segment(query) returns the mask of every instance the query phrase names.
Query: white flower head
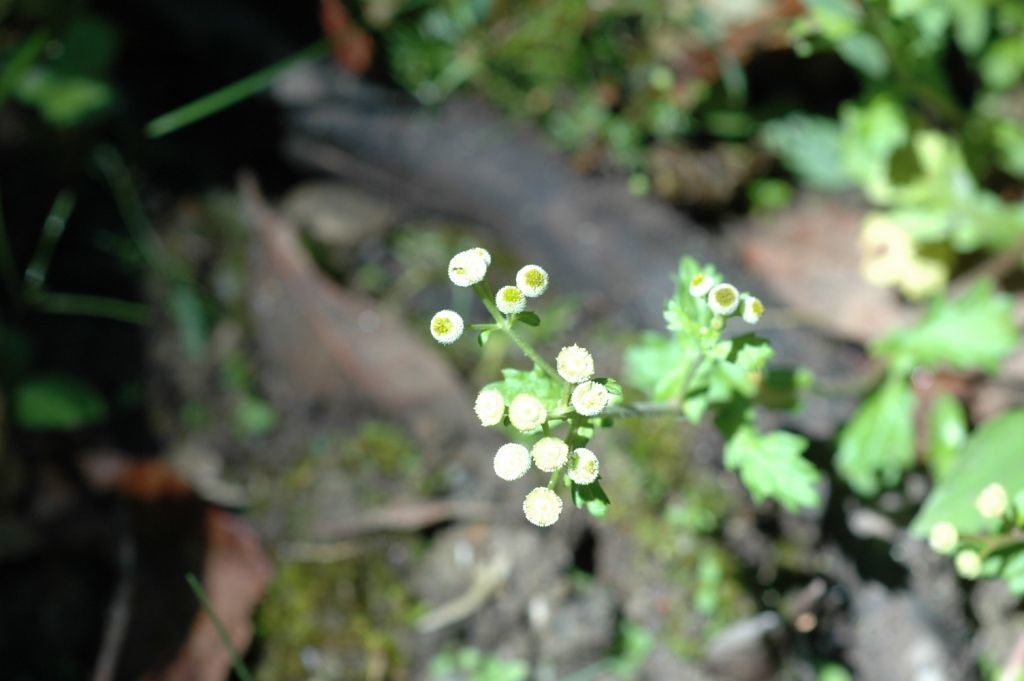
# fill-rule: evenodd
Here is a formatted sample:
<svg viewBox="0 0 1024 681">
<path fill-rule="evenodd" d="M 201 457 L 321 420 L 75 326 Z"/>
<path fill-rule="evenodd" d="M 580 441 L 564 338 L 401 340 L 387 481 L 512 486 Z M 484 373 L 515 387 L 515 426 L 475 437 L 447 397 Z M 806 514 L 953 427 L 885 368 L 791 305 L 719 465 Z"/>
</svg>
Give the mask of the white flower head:
<svg viewBox="0 0 1024 681">
<path fill-rule="evenodd" d="M 430 324 L 430 331 L 435 340 L 442 344 L 447 345 L 452 343 L 460 338 L 464 329 L 464 323 L 462 317 L 456 312 L 449 310 L 441 310 L 432 317 Z"/>
<path fill-rule="evenodd" d="M 491 256 L 489 252 L 485 249 L 481 247 L 475 247 L 468 250 L 464 252 L 475 255 L 480 258 L 484 261 L 485 265 L 489 267 L 491 263 Z"/>
<path fill-rule="evenodd" d="M 471 249 L 459 253 L 452 257 L 449 263 L 448 271 L 449 277 L 454 284 L 461 287 L 469 287 L 482 281 L 487 271 L 490 260 L 489 254 L 483 249 Z"/>
<path fill-rule="evenodd" d="M 530 432 L 541 426 L 547 419 L 547 411 L 542 402 L 533 395 L 526 393 L 520 393 L 514 397 L 509 407 L 509 420 L 514 427 L 523 432 Z"/>
<path fill-rule="evenodd" d="M 601 413 L 608 404 L 610 397 L 608 389 L 602 384 L 590 381 L 579 385 L 572 391 L 571 402 L 574 409 L 583 416 L 595 416 Z"/>
<path fill-rule="evenodd" d="M 507 315 L 514 314 L 521 312 L 526 308 L 526 296 L 522 290 L 515 286 L 503 286 L 497 293 L 495 297 L 496 305 L 499 311 Z"/>
<path fill-rule="evenodd" d="M 569 447 L 562 439 L 554 437 L 544 437 L 537 441 L 532 448 L 532 455 L 534 463 L 539 470 L 550 473 L 559 469 L 569 460 Z"/>
<path fill-rule="evenodd" d="M 711 289 L 708 295 L 708 304 L 712 312 L 717 315 L 726 316 L 733 314 L 738 308 L 740 300 L 740 296 L 738 291 L 735 286 L 727 283 L 723 283 L 715 286 Z"/>
<path fill-rule="evenodd" d="M 955 526 L 951 523 L 947 521 L 939 521 L 930 530 L 928 542 L 932 549 L 937 553 L 943 555 L 951 555 L 955 550 L 959 542 L 959 534 Z"/>
<path fill-rule="evenodd" d="M 741 314 L 743 321 L 749 324 L 756 324 L 764 314 L 765 309 L 762 302 L 759 298 L 745 293 L 742 297 L 742 307 Z"/>
<path fill-rule="evenodd" d="M 598 478 L 599 472 L 599 462 L 597 457 L 591 450 L 584 448 L 577 448 L 572 454 L 569 461 L 568 477 L 575 483 L 579 485 L 587 485 L 592 483 Z"/>
<path fill-rule="evenodd" d="M 555 523 L 558 519 L 563 507 L 563 502 L 556 492 L 545 487 L 537 487 L 527 494 L 523 503 L 523 511 L 528 521 L 539 527 L 546 527 Z"/>
<path fill-rule="evenodd" d="M 556 358 L 556 366 L 558 374 L 569 383 L 580 383 L 588 380 L 594 376 L 594 362 L 591 353 L 585 348 L 575 345 L 563 347 Z"/>
<path fill-rule="evenodd" d="M 527 265 L 520 269 L 516 276 L 516 283 L 518 287 L 528 297 L 537 297 L 543 294 L 548 288 L 549 280 L 547 272 L 542 268 L 536 265 Z"/>
<path fill-rule="evenodd" d="M 982 560 L 980 555 L 977 551 L 970 549 L 966 549 L 957 553 L 954 559 L 954 566 L 958 574 L 965 579 L 970 580 L 976 579 L 981 575 L 982 569 Z"/>
<path fill-rule="evenodd" d="M 508 443 L 498 448 L 493 461 L 493 467 L 498 477 L 507 481 L 513 481 L 522 478 L 528 471 L 531 465 L 530 454 L 526 447 L 520 444 Z"/>
<path fill-rule="evenodd" d="M 498 425 L 503 420 L 505 409 L 505 403 L 502 395 L 497 389 L 485 389 L 480 392 L 475 401 L 474 410 L 482 425 L 485 426 L 491 426 Z"/>
<path fill-rule="evenodd" d="M 691 280 L 689 286 L 689 291 L 692 296 L 699 298 L 705 296 L 714 285 L 714 279 L 703 273 L 697 273 Z"/>
<path fill-rule="evenodd" d="M 1000 483 L 992 483 L 984 488 L 978 496 L 975 502 L 975 506 L 978 511 L 984 518 L 995 519 L 1003 517 L 1009 507 L 1009 499 L 1005 488 Z"/>
</svg>

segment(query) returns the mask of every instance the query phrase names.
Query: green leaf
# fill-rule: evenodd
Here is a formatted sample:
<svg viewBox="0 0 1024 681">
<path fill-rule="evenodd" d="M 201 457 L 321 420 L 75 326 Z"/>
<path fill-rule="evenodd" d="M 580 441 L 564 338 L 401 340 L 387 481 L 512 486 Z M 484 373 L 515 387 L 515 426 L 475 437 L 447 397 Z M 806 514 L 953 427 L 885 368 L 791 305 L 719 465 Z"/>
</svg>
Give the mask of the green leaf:
<svg viewBox="0 0 1024 681">
<path fill-rule="evenodd" d="M 668 398 L 677 394 L 687 368 L 688 349 L 674 340 L 654 332 L 645 332 L 638 341 L 626 349 L 624 359 L 624 372 L 628 384 L 657 399 Z"/>
<path fill-rule="evenodd" d="M 534 311 L 524 311 L 516 315 L 516 321 L 521 322 L 532 327 L 536 327 L 540 325 L 540 318 Z"/>
<path fill-rule="evenodd" d="M 89 384 L 72 375 L 49 375 L 30 378 L 16 387 L 14 395 L 14 419 L 18 426 L 27 430 L 47 430 L 70 431 L 97 424 L 105 420 L 108 415 L 108 407 L 102 395 Z"/>
<path fill-rule="evenodd" d="M 928 424 L 929 442 L 927 462 L 934 478 L 939 481 L 947 478 L 951 469 L 966 443 L 968 438 L 968 429 L 967 416 L 963 406 L 958 398 L 951 394 L 946 393 L 938 396 L 931 403 L 928 413 Z"/>
<path fill-rule="evenodd" d="M 818 470 L 802 454 L 808 445 L 807 439 L 798 435 L 784 431 L 774 431 L 763 435 L 751 426 L 744 426 L 737 429 L 724 447 L 724 462 L 726 467 L 737 472 L 755 501 L 760 502 L 767 498 L 773 498 L 790 511 L 803 507 L 811 507 L 819 504 L 819 496 L 816 485 L 820 477 Z"/>
<path fill-rule="evenodd" d="M 884 78 L 888 74 L 890 67 L 890 60 L 883 43 L 873 34 L 866 32 L 858 31 L 837 42 L 835 46 L 836 52 L 843 60 L 851 66 L 870 78 L 877 80 Z"/>
<path fill-rule="evenodd" d="M 995 283 L 986 279 L 977 282 L 961 296 L 955 299 L 940 297 L 933 302 L 922 320 L 913 327 L 892 333 L 876 342 L 871 348 L 874 353 L 888 357 L 893 364 L 906 368 L 921 365 L 932 367 L 946 365 L 961 369 L 983 369 L 992 373 L 997 369 L 999 362 L 1013 350 L 1018 342 L 1018 333 L 1014 323 L 1012 297 L 996 291 Z"/>
<path fill-rule="evenodd" d="M 587 485 L 579 485 L 574 482 L 570 483 L 571 492 L 573 501 L 577 508 L 585 508 L 592 515 L 599 518 L 605 516 L 610 505 L 610 501 L 601 486 L 599 480 Z"/>
<path fill-rule="evenodd" d="M 239 433 L 246 436 L 259 437 L 267 434 L 274 429 L 278 421 L 278 414 L 271 404 L 265 400 L 256 396 L 248 395 L 243 397 L 237 406 L 234 414 L 236 427 Z"/>
<path fill-rule="evenodd" d="M 783 117 L 765 122 L 761 127 L 760 138 L 765 147 L 778 157 L 783 166 L 809 186 L 825 189 L 841 189 L 851 186 L 851 179 L 842 166 L 839 125 L 834 119 L 797 112 L 792 112 Z"/>
<path fill-rule="evenodd" d="M 910 532 L 925 537 L 936 522 L 945 521 L 953 523 L 961 533 L 973 533 L 994 529 L 999 521 L 982 518 L 973 505 L 982 489 L 993 482 L 1002 483 L 1011 499 L 1024 488 L 1024 468 L 1021 464 L 1021 444 L 1024 440 L 1024 409 L 1007 412 L 984 423 L 975 430 L 947 477 L 932 490 L 910 527 Z"/>
<path fill-rule="evenodd" d="M 914 462 L 914 432 L 913 415 L 916 399 L 906 381 L 898 376 L 890 376 L 879 390 L 865 400 L 840 433 L 835 460 L 836 470 L 855 492 L 863 496 L 875 496 L 881 489 L 895 485 L 908 467 Z"/>
<path fill-rule="evenodd" d="M 531 394 L 542 402 L 549 413 L 557 409 L 562 397 L 562 382 L 556 382 L 539 367 L 535 367 L 531 372 L 508 368 L 502 369 L 503 380 L 487 385 L 486 388 L 499 390 L 508 405 L 519 393 Z"/>
</svg>

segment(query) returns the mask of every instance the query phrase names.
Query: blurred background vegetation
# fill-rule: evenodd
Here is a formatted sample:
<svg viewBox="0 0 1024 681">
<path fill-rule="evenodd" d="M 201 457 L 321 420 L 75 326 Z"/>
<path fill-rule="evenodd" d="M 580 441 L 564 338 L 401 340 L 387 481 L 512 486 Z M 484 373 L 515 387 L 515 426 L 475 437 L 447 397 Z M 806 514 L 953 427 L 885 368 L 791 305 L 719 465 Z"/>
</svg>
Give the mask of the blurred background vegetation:
<svg viewBox="0 0 1024 681">
<path fill-rule="evenodd" d="M 477 681 L 636 679 L 883 679 L 888 678 L 1017 679 L 1024 667 L 1024 547 L 1018 528 L 981 523 L 972 500 L 992 480 L 1023 491 L 1019 288 L 1024 236 L 1024 3 L 1008 0 L 335 0 L 294 4 L 231 1 L 0 0 L 0 656 L 10 679 L 219 679 L 229 674 L 228 647 L 206 630 L 184 574 L 198 573 L 219 614 L 258 679 L 455 679 Z M 449 254 L 480 242 L 492 250 L 499 270 L 515 271 L 521 247 L 459 211 L 423 210 L 397 189 L 388 197 L 312 172 L 283 147 L 294 122 L 268 87 L 291 77 L 284 66 L 325 60 L 357 82 L 383 89 L 410 112 L 442 112 L 454 102 L 483 100 L 492 115 L 538 131 L 574 174 L 624 186 L 638 205 L 670 204 L 681 221 L 776 287 L 778 328 L 809 327 L 863 360 L 845 384 L 819 384 L 822 393 L 852 402 L 837 427 L 811 433 L 811 457 L 826 475 L 823 508 L 798 514 L 754 502 L 720 462 L 720 441 L 671 420 L 627 424 L 607 446 L 621 454 L 605 464 L 618 501 L 606 522 L 580 520 L 561 533 L 539 534 L 513 514 L 482 514 L 460 504 L 492 498 L 456 450 L 463 433 L 422 427 L 392 395 L 371 403 L 355 387 L 373 346 L 351 329 L 380 333 L 381 347 L 426 352 L 425 320 L 440 304 L 469 309 L 443 286 Z M 545 306 L 537 344 L 553 348 L 585 333 L 612 367 L 640 331 L 577 291 Z M 515 350 L 496 336 L 481 352 L 468 345 L 433 361 L 455 404 L 492 379 Z M 919 539 L 940 519 L 985 545 L 985 583 L 962 580 Z M 814 273 L 830 270 L 805 234 L 785 236 L 768 225 L 800 223 L 848 256 L 830 281 L 842 292 L 831 315 L 809 303 Z M 294 253 L 273 240 L 236 177 L 253 171 L 270 202 L 298 227 Z M 345 350 L 333 375 L 302 353 L 323 340 L 306 329 L 321 330 Z M 843 319 L 847 302 L 877 289 L 877 315 Z M 749 251 L 774 240 L 784 266 L 760 266 Z M 852 209 L 854 234 L 829 231 Z M 461 161 L 454 150 L 436 159 L 438 169 Z M 924 663 L 907 658 L 915 640 L 925 648 Z M 212 92 L 198 109 L 177 108 Z M 904 632 L 879 642 L 872 632 Z"/>
</svg>

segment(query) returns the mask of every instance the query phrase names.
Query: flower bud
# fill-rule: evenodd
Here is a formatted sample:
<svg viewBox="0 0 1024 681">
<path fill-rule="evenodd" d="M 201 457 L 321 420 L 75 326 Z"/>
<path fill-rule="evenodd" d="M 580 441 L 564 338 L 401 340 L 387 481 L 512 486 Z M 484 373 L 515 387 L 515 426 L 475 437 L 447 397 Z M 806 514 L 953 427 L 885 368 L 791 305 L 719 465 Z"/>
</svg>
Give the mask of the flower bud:
<svg viewBox="0 0 1024 681">
<path fill-rule="evenodd" d="M 743 321 L 749 324 L 756 324 L 764 314 L 765 309 L 761 300 L 748 294 L 744 294 L 742 301 L 742 307 L 741 314 Z"/>
<path fill-rule="evenodd" d="M 459 314 L 450 310 L 441 310 L 434 315 L 430 323 L 430 328 L 432 336 L 440 343 L 446 345 L 450 344 L 457 340 L 462 335 L 464 328 L 464 324 L 463 320 Z"/>
<path fill-rule="evenodd" d="M 563 502 L 556 492 L 545 487 L 537 487 L 527 494 L 523 503 L 523 511 L 528 521 L 537 526 L 542 527 L 550 526 L 558 520 L 563 507 Z"/>
<path fill-rule="evenodd" d="M 556 358 L 556 368 L 560 376 L 568 382 L 575 384 L 589 380 L 594 375 L 594 362 L 591 353 L 584 348 L 575 345 L 563 347 Z"/>
<path fill-rule="evenodd" d="M 734 313 L 739 305 L 739 293 L 735 286 L 727 283 L 723 283 L 713 287 L 708 294 L 708 304 L 712 312 L 717 315 L 728 316 Z"/>
<path fill-rule="evenodd" d="M 944 555 L 951 555 L 955 550 L 959 542 L 959 534 L 956 528 L 952 523 L 946 521 L 942 521 L 935 524 L 931 529 L 928 540 L 931 547 L 935 552 Z"/>
<path fill-rule="evenodd" d="M 975 580 L 981 575 L 982 569 L 982 560 L 980 555 L 977 551 L 970 549 L 966 549 L 958 552 L 954 559 L 954 566 L 958 574 L 965 579 L 970 580 Z"/>
<path fill-rule="evenodd" d="M 547 290 L 549 282 L 548 275 L 544 269 L 536 265 L 527 265 L 519 270 L 516 276 L 516 283 L 518 287 L 526 296 L 531 298 L 540 296 Z"/>
<path fill-rule="evenodd" d="M 691 280 L 689 286 L 689 291 L 692 296 L 698 298 L 705 297 L 714 285 L 713 279 L 704 273 L 697 273 Z"/>
<path fill-rule="evenodd" d="M 1009 506 L 1009 499 L 1005 489 L 1000 483 L 991 483 L 982 490 L 975 501 L 975 506 L 978 511 L 984 518 L 993 519 L 1002 518 L 1006 512 Z"/>
<path fill-rule="evenodd" d="M 591 381 L 579 384 L 573 391 L 571 397 L 571 403 L 573 407 L 581 416 L 595 416 L 603 412 L 609 402 L 610 396 L 606 387 L 602 384 Z"/>
<path fill-rule="evenodd" d="M 510 443 L 502 446 L 497 450 L 493 462 L 495 472 L 499 478 L 508 481 L 513 481 L 522 478 L 530 468 L 531 463 L 530 454 L 526 447 L 520 444 Z"/>
<path fill-rule="evenodd" d="M 490 260 L 490 255 L 483 249 L 471 249 L 459 253 L 452 257 L 449 263 L 448 272 L 450 280 L 456 285 L 462 287 L 468 287 L 480 282 L 486 274 Z"/>
<path fill-rule="evenodd" d="M 569 461 L 568 477 L 575 483 L 579 485 L 587 485 L 592 483 L 598 478 L 599 472 L 599 462 L 596 456 L 591 450 L 584 448 L 577 448 L 573 453 Z"/>
<path fill-rule="evenodd" d="M 523 291 L 515 286 L 505 286 L 498 290 L 495 299 L 496 305 L 499 311 L 507 315 L 514 314 L 521 312 L 526 308 L 526 297 Z"/>
<path fill-rule="evenodd" d="M 532 448 L 532 455 L 534 463 L 539 470 L 550 473 L 562 467 L 567 462 L 569 454 L 568 445 L 561 439 L 554 437 L 544 437 L 537 441 Z"/>
<path fill-rule="evenodd" d="M 475 401 L 474 410 L 482 425 L 485 426 L 491 426 L 498 425 L 503 420 L 505 409 L 505 403 L 502 394 L 497 389 L 485 389 L 480 392 Z"/>
<path fill-rule="evenodd" d="M 542 402 L 533 395 L 526 393 L 520 393 L 514 397 L 509 407 L 509 420 L 514 427 L 523 432 L 530 432 L 541 426 L 547 419 L 547 411 Z"/>
</svg>

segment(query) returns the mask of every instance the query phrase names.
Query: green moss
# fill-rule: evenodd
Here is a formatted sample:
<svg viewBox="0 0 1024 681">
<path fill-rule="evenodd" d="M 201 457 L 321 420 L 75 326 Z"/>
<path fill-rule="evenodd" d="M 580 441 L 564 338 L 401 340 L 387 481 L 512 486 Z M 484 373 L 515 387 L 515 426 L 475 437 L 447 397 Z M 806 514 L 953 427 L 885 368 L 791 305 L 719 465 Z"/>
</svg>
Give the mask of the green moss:
<svg viewBox="0 0 1024 681">
<path fill-rule="evenodd" d="M 258 632 L 263 641 L 263 653 L 256 673 L 259 681 L 278 681 L 282 679 L 330 679 L 334 681 L 363 680 L 370 668 L 381 670 L 380 678 L 400 678 L 408 672 L 410 644 L 406 639 L 416 612 L 415 602 L 398 570 L 380 554 L 365 554 L 354 559 L 332 563 L 283 563 L 279 568 L 258 615 Z M 417 550 L 410 540 L 406 549 Z"/>
</svg>

